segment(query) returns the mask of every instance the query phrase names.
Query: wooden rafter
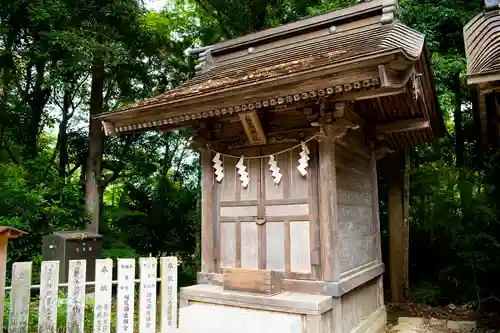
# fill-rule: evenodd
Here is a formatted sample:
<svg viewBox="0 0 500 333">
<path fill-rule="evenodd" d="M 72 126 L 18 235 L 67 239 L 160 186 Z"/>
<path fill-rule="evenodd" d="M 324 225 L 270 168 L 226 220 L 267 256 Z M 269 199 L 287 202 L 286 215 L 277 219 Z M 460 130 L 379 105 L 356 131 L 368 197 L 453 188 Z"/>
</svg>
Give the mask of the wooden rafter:
<svg viewBox="0 0 500 333">
<path fill-rule="evenodd" d="M 411 131 L 426 129 L 430 127 L 429 121 L 422 118 L 415 118 L 417 119 L 412 119 L 395 121 L 391 122 L 383 123 L 375 125 L 374 130 L 375 134 L 384 134 Z"/>
</svg>

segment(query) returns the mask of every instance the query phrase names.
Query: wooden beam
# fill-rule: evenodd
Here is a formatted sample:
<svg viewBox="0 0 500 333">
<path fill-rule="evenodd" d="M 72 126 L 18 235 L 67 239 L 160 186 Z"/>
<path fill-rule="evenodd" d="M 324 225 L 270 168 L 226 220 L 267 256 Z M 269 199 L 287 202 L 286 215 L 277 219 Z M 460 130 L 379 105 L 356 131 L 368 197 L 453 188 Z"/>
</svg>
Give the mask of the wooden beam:
<svg viewBox="0 0 500 333">
<path fill-rule="evenodd" d="M 375 134 L 388 133 L 395 133 L 402 132 L 419 130 L 426 129 L 430 127 L 429 121 L 422 118 L 415 118 L 417 119 L 412 119 L 395 121 L 391 122 L 383 123 L 375 125 L 374 130 Z"/>
<path fill-rule="evenodd" d="M 409 168 L 409 160 L 407 157 L 408 151 L 402 151 L 388 156 L 387 182 L 388 200 L 389 243 L 389 262 L 391 286 L 391 294 L 393 303 L 403 303 L 406 299 L 408 295 L 408 239 L 409 235 L 408 216 L 405 216 L 405 186 L 407 168 Z"/>
<path fill-rule="evenodd" d="M 256 111 L 246 113 L 238 115 L 243 126 L 248 139 L 251 144 L 258 145 L 264 145 L 267 143 L 267 139 L 258 115 Z"/>
<path fill-rule="evenodd" d="M 338 281 L 340 278 L 340 268 L 338 258 L 338 250 L 337 231 L 338 227 L 337 204 L 337 195 L 335 157 L 335 145 L 333 141 L 337 136 L 334 125 L 329 124 L 324 126 L 324 133 L 328 138 L 319 142 L 319 179 L 318 183 L 320 232 L 321 244 L 322 273 L 323 281 Z"/>
<path fill-rule="evenodd" d="M 203 177 L 202 196 L 202 243 L 202 260 L 201 271 L 204 273 L 215 273 L 214 250 L 215 245 L 213 239 L 214 232 L 213 227 L 213 202 L 212 197 L 213 193 L 214 181 L 212 166 L 212 152 L 206 149 L 201 150 L 202 173 Z"/>
</svg>

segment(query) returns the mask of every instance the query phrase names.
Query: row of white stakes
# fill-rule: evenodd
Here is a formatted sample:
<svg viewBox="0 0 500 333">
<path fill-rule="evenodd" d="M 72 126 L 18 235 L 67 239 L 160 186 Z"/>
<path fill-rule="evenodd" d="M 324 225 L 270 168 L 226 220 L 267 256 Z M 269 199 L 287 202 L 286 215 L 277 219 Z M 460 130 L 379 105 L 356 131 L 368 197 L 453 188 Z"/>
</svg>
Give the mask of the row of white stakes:
<svg viewBox="0 0 500 333">
<path fill-rule="evenodd" d="M 59 284 L 59 261 L 45 261 L 41 263 L 40 286 L 40 298 L 38 316 L 38 333 L 57 333 L 57 313 L 59 301 L 58 296 L 60 287 L 67 286 L 67 306 L 66 333 L 84 333 L 85 286 L 90 284 L 86 282 L 86 260 L 71 260 L 69 263 L 68 284 Z M 28 327 L 30 296 L 32 268 L 32 262 L 18 262 L 13 264 L 10 298 L 8 333 L 28 333 Z M 134 333 L 134 307 L 136 259 L 118 259 L 116 307 L 116 333 Z M 157 333 L 156 327 L 157 305 L 156 297 L 157 291 L 157 258 L 139 258 L 139 272 L 140 276 L 139 285 L 139 333 Z M 109 259 L 98 259 L 95 263 L 95 284 L 93 333 L 111 333 L 112 285 L 113 260 Z M 177 257 L 161 257 L 160 266 L 161 333 L 170 333 L 177 332 Z"/>
</svg>

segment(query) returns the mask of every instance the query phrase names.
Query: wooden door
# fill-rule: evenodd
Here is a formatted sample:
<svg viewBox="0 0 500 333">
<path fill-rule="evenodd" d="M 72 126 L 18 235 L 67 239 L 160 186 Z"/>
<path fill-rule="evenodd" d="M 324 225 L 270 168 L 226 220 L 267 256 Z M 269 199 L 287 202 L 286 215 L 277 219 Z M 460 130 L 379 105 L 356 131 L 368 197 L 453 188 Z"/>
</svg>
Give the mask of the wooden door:
<svg viewBox="0 0 500 333">
<path fill-rule="evenodd" d="M 308 148 L 312 151 L 307 176 L 302 176 L 297 169 L 300 149 L 277 156 L 278 166 L 283 176 L 279 184 L 275 184 L 268 164 L 269 158 L 245 160 L 250 179 L 249 187 L 243 188 L 235 165 L 237 161 L 231 158 L 224 158 L 223 162 L 225 177 L 218 187 L 216 202 L 219 204 L 218 235 L 217 239 L 219 252 L 219 271 L 227 267 L 234 267 L 250 269 L 266 269 L 284 272 L 286 277 L 298 279 L 314 279 L 319 278 L 315 272 L 319 270 L 319 232 L 317 208 L 317 163 L 316 148 Z"/>
</svg>

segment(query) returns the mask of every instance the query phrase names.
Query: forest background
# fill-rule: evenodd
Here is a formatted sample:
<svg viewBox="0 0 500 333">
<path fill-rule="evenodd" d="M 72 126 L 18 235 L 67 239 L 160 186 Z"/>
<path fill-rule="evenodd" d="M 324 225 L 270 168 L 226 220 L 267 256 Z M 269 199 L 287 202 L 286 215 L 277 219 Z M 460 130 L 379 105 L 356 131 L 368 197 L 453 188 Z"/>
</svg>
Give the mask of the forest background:
<svg viewBox="0 0 500 333">
<path fill-rule="evenodd" d="M 177 85 L 193 75 L 195 63 L 184 51 L 191 47 L 201 46 L 353 4 L 355 0 L 171 0 L 159 11 L 148 10 L 144 3 L 134 0 L 0 0 L 0 223 L 26 231 L 29 235 L 9 244 L 9 263 L 31 259 L 40 264 L 42 236 L 57 231 L 83 228 L 89 219 L 84 207 L 90 184 L 102 199 L 94 210 L 100 218 L 99 232 L 105 236 L 103 257 L 123 257 L 176 255 L 181 259 L 180 285 L 194 284 L 200 260 L 200 169 L 198 155 L 187 148 L 188 132 L 155 133 L 151 132 L 118 137 L 103 137 L 99 124 L 89 123 L 89 116 L 158 94 Z M 474 92 L 465 85 L 465 61 L 462 31 L 464 24 L 482 9 L 483 0 L 400 0 L 399 18 L 408 25 L 425 34 L 432 58 L 432 66 L 447 131 L 437 142 L 410 150 L 409 272 L 410 276 L 410 300 L 430 304 L 470 304 L 476 306 L 499 306 L 500 286 L 496 281 L 500 273 L 500 189 L 494 175 L 500 172 L 500 158 L 494 146 L 486 150 L 481 145 Z M 388 263 L 388 242 L 386 160 L 378 163 L 384 262 Z M 89 154 L 89 136 L 95 141 Z"/>
</svg>

